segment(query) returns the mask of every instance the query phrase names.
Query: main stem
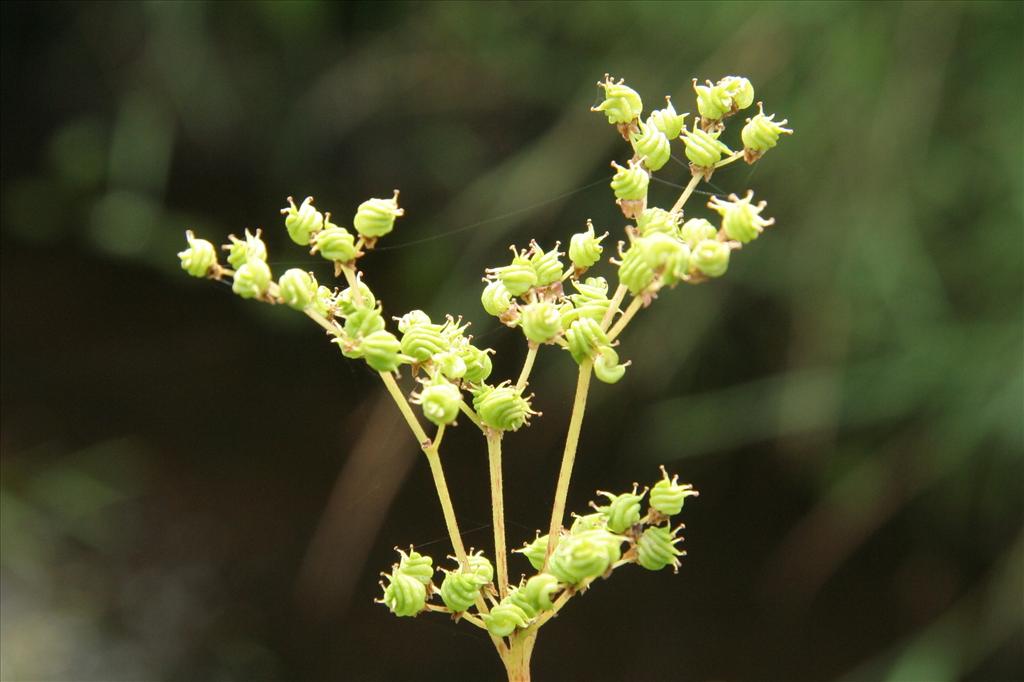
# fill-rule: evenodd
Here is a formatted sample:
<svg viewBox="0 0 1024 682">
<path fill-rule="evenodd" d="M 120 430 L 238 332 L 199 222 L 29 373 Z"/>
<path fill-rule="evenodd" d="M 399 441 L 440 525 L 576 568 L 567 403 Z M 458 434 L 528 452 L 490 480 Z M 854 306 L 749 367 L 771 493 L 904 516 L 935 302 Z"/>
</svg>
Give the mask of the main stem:
<svg viewBox="0 0 1024 682">
<path fill-rule="evenodd" d="M 544 568 L 546 569 L 548 561 L 557 544 L 562 525 L 569 486 L 580 434 L 588 393 L 592 370 L 592 360 L 586 359 L 579 365 L 579 373 L 569 427 L 556 489 L 549 529 L 549 536 Z"/>
<path fill-rule="evenodd" d="M 496 565 L 499 593 L 499 598 L 504 598 L 508 592 L 508 574 L 505 530 L 502 467 L 501 433 L 488 430 L 487 437 L 492 505 L 492 512 Z"/>
</svg>

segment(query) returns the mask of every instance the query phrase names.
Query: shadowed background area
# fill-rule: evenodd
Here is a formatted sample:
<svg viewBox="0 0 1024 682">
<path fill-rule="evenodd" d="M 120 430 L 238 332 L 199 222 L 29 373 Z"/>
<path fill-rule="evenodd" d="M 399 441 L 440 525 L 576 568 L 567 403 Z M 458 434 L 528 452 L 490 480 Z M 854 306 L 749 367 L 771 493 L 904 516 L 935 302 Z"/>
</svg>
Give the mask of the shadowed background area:
<svg viewBox="0 0 1024 682">
<path fill-rule="evenodd" d="M 346 222 L 360 201 L 401 188 L 406 217 L 362 266 L 390 315 L 414 308 L 467 316 L 480 343 L 497 349 L 495 377 L 516 375 L 526 350 L 520 334 L 487 317 L 479 305 L 482 269 L 508 261 L 508 243 L 565 241 L 589 219 L 618 236 L 624 222 L 607 187 L 610 159 L 626 160 L 629 150 L 601 115 L 589 113 L 605 71 L 627 78 L 653 108 L 669 93 L 680 111 L 694 111 L 690 79 L 748 75 L 762 100 L 798 131 L 753 168 L 739 163 L 716 174 L 706 192 L 756 191 L 778 226 L 738 254 L 723 280 L 665 293 L 624 334 L 622 355 L 634 361 L 622 383 L 594 388 L 568 508 L 582 511 L 594 491 L 656 480 L 662 462 L 702 491 L 684 510 L 688 555 L 678 576 L 625 569 L 571 605 L 542 633 L 533 660 L 538 680 L 1008 680 L 1024 678 L 1022 487 L 1022 130 L 1024 8 L 1019 4 L 192 3 L 4 4 L 2 10 L 2 484 L 0 488 L 0 676 L 5 680 L 488 680 L 504 674 L 486 638 L 435 613 L 399 621 L 373 602 L 396 545 L 414 545 L 440 559 L 450 551 L 427 467 L 373 373 L 341 356 L 316 327 L 290 310 L 240 301 L 227 287 L 186 277 L 176 259 L 187 226 L 217 243 L 247 227 L 264 227 L 275 271 L 308 264 L 326 281 L 329 272 L 288 241 L 278 212 L 287 195 L 312 196 Z M 547 522 L 576 371 L 567 354 L 546 349 L 539 357 L 532 387 L 544 416 L 505 442 L 508 542 L 516 547 Z M 483 439 L 464 426 L 446 435 L 444 461 L 467 544 L 492 550 Z M 668 206 L 680 190 L 654 183 L 651 201 Z M 689 171 L 676 163 L 659 176 L 682 185 Z"/>
</svg>

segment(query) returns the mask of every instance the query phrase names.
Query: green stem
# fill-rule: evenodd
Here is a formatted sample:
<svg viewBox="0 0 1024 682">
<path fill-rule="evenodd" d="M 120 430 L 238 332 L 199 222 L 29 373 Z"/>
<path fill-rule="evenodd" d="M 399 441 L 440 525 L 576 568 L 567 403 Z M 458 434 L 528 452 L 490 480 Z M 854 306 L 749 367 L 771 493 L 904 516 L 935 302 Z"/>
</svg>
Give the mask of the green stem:
<svg viewBox="0 0 1024 682">
<path fill-rule="evenodd" d="M 703 174 L 692 175 L 691 180 L 673 206 L 670 212 L 675 213 L 680 213 L 684 205 L 703 177 Z"/>
<path fill-rule="evenodd" d="M 502 467 L 501 432 L 489 431 L 487 437 L 491 491 L 496 568 L 499 593 L 499 598 L 504 598 L 508 592 L 508 574 L 505 530 Z"/>
<path fill-rule="evenodd" d="M 609 341 L 613 341 L 625 328 L 638 311 L 642 308 L 643 301 L 641 297 L 636 297 L 631 302 L 622 316 L 611 329 L 608 333 L 608 337 Z"/>
<path fill-rule="evenodd" d="M 612 320 L 628 290 L 625 285 L 620 284 L 614 293 L 607 310 L 601 322 L 601 329 L 606 332 Z"/>
<path fill-rule="evenodd" d="M 585 410 L 592 370 L 592 361 L 586 358 L 580 365 L 574 401 L 556 489 L 549 528 L 549 537 L 544 566 L 546 571 L 548 561 L 557 544 L 562 525 L 570 480 L 579 440 L 583 417 Z"/>
<path fill-rule="evenodd" d="M 520 375 L 517 381 L 517 390 L 522 391 L 526 386 L 538 352 L 539 345 L 533 342 L 529 342 L 527 355 Z"/>
</svg>

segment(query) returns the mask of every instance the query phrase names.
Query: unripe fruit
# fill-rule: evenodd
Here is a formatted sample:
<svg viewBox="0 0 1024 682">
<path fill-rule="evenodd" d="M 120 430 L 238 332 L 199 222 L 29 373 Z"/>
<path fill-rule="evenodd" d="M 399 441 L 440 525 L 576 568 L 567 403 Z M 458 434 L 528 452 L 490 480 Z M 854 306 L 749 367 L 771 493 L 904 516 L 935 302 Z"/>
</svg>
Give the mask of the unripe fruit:
<svg viewBox="0 0 1024 682">
<path fill-rule="evenodd" d="M 587 220 L 587 231 L 572 235 L 568 252 L 569 257 L 578 273 L 596 264 L 600 259 L 603 249 L 600 243 L 607 236 L 607 232 L 600 237 L 596 236 L 592 222 Z"/>
<path fill-rule="evenodd" d="M 178 253 L 182 269 L 194 277 L 206 277 L 210 271 L 217 263 L 217 257 L 216 250 L 211 242 L 195 237 L 193 231 L 187 230 L 186 237 L 189 247 Z"/>
<path fill-rule="evenodd" d="M 404 215 L 404 209 L 398 208 L 398 199 L 399 193 L 396 189 L 391 199 L 372 198 L 360 204 L 353 220 L 353 225 L 358 233 L 363 237 L 372 240 L 390 233 L 393 229 L 396 217 Z"/>
<path fill-rule="evenodd" d="M 731 248 L 726 244 L 716 240 L 707 239 L 698 243 L 691 255 L 690 263 L 692 268 L 709 277 L 720 277 L 725 273 L 728 267 Z"/>
<path fill-rule="evenodd" d="M 597 107 L 592 107 L 590 111 L 603 112 L 606 116 L 610 124 L 628 123 L 639 117 L 642 112 L 642 101 L 638 93 L 624 84 L 622 79 L 616 82 L 612 80 L 610 76 L 606 74 L 604 81 L 597 84 L 605 90 L 605 98 Z"/>
<path fill-rule="evenodd" d="M 278 285 L 281 298 L 288 306 L 298 310 L 303 310 L 313 302 L 317 294 L 318 286 L 312 274 L 297 268 L 293 268 L 286 271 L 279 279 Z"/>
<path fill-rule="evenodd" d="M 270 269 L 264 261 L 254 259 L 247 262 L 235 271 L 232 289 L 235 293 L 244 298 L 259 298 L 264 296 L 268 290 L 272 277 Z"/>
<path fill-rule="evenodd" d="M 307 197 L 300 206 L 296 206 L 292 197 L 288 197 L 289 206 L 280 211 L 285 217 L 285 225 L 291 239 L 296 243 L 304 246 L 310 243 L 312 235 L 323 228 L 324 218 L 323 214 L 315 209 L 313 205 L 313 197 Z"/>
</svg>

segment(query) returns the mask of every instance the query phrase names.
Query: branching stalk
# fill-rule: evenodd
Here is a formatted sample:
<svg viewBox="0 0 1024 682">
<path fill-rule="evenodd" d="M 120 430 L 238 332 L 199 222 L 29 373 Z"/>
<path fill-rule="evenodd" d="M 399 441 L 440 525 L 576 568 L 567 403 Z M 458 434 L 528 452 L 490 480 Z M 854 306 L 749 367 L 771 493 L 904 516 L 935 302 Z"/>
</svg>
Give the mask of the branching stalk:
<svg viewBox="0 0 1024 682">
<path fill-rule="evenodd" d="M 492 512 L 496 566 L 499 594 L 499 598 L 504 598 L 508 592 L 508 573 L 504 513 L 504 498 L 503 494 L 501 433 L 488 430 L 487 437 L 492 506 Z"/>
</svg>

